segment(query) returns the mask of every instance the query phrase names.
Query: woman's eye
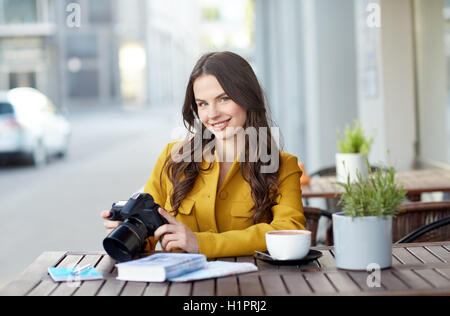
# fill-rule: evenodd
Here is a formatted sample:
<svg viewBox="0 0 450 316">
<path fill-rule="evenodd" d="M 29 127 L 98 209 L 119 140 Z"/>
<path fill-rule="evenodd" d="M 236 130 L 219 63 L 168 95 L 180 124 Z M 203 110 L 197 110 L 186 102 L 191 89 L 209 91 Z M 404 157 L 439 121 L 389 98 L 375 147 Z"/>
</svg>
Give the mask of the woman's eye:
<svg viewBox="0 0 450 316">
<path fill-rule="evenodd" d="M 198 104 L 199 107 L 203 107 L 207 105 L 207 103 L 206 102 L 202 102 Z"/>
<path fill-rule="evenodd" d="M 229 100 L 231 98 L 227 97 L 223 97 L 219 100 L 222 102 L 225 102 Z"/>
</svg>

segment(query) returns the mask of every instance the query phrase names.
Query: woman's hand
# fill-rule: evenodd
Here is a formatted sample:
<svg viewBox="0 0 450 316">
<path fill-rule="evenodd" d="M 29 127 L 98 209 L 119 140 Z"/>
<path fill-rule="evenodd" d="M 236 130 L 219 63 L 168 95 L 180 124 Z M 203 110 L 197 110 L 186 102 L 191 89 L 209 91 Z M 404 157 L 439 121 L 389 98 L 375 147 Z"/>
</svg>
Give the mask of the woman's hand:
<svg viewBox="0 0 450 316">
<path fill-rule="evenodd" d="M 110 212 L 107 210 L 105 210 L 101 212 L 101 217 L 105 220 L 104 225 L 104 226 L 107 230 L 107 232 L 108 234 L 120 225 L 122 223 L 119 221 L 114 221 L 108 220 L 109 215 L 110 217 Z"/>
<path fill-rule="evenodd" d="M 155 231 L 154 236 L 155 241 L 158 241 L 162 235 L 161 243 L 162 247 L 165 251 L 169 251 L 175 248 L 178 248 L 190 253 L 198 253 L 199 249 L 198 239 L 195 233 L 194 233 L 187 227 L 183 223 L 179 222 L 176 218 L 163 209 L 159 207 L 159 213 L 167 220 L 169 224 L 162 225 Z"/>
</svg>

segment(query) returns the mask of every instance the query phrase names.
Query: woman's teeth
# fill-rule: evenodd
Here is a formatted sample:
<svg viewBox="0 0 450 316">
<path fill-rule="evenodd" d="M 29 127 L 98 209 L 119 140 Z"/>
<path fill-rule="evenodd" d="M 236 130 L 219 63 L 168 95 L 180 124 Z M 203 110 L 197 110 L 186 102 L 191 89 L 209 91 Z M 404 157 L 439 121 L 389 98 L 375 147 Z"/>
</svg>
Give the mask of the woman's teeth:
<svg viewBox="0 0 450 316">
<path fill-rule="evenodd" d="M 216 124 L 212 125 L 213 129 L 216 130 L 222 130 L 225 126 L 226 128 L 226 126 L 230 120 L 229 120 Z"/>
</svg>

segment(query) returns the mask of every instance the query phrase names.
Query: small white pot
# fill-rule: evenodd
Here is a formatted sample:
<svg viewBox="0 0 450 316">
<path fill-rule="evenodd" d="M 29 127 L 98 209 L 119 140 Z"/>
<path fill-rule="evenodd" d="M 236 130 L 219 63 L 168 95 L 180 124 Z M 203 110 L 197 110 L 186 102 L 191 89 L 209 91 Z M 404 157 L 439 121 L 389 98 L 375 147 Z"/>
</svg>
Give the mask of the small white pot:
<svg viewBox="0 0 450 316">
<path fill-rule="evenodd" d="M 345 153 L 336 153 L 335 157 L 336 159 L 336 178 L 338 182 L 347 183 L 348 176 L 350 176 L 350 184 L 358 181 L 357 173 L 360 172 L 363 182 L 367 180 L 369 176 L 369 172 L 366 161 L 367 157 L 368 156 L 357 153 L 353 153 L 349 154 Z"/>
<path fill-rule="evenodd" d="M 333 214 L 333 230 L 336 266 L 341 269 L 354 270 L 367 270 L 370 264 L 377 264 L 380 269 L 389 268 L 392 264 L 392 217 L 380 218 L 374 216 L 353 218 L 345 215 L 343 212 Z"/>
</svg>

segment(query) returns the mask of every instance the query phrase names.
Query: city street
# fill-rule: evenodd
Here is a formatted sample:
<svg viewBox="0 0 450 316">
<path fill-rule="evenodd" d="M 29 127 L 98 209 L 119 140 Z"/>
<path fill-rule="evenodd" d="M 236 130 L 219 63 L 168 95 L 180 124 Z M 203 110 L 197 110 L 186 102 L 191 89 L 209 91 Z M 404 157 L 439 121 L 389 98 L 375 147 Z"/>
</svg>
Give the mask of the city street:
<svg viewBox="0 0 450 316">
<path fill-rule="evenodd" d="M 20 273 L 42 252 L 59 250 L 90 251 L 102 250 L 102 242 L 105 232 L 100 214 L 101 210 L 109 209 L 114 201 L 126 199 L 145 184 L 159 155 L 167 142 L 174 141 L 171 137 L 175 127 L 182 127 L 181 112 L 171 108 L 163 107 L 157 109 L 137 110 L 125 110 L 117 108 L 98 108 L 93 111 L 81 110 L 72 110 L 66 115 L 72 124 L 72 139 L 67 157 L 63 159 L 53 159 L 50 164 L 39 169 L 24 165 L 0 165 L 0 215 L 2 219 L 0 225 L 0 287 Z"/>
</svg>

